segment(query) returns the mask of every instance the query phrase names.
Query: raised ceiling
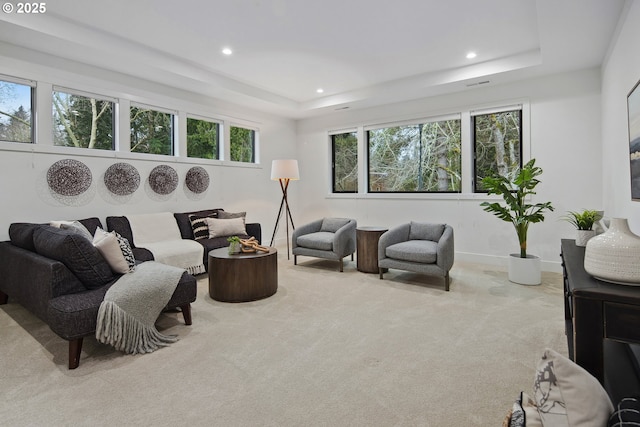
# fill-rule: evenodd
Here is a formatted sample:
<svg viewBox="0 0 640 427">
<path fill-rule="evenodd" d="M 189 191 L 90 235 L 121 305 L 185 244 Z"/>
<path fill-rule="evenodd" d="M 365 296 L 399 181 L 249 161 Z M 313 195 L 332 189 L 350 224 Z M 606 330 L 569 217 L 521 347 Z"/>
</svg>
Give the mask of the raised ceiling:
<svg viewBox="0 0 640 427">
<path fill-rule="evenodd" d="M 0 41 L 172 86 L 292 118 L 308 117 L 346 108 L 360 108 L 473 88 L 479 84 L 491 84 L 601 65 L 625 6 L 625 0 L 418 0 L 378 1 L 364 0 L 216 0 L 121 0 L 99 1 L 58 0 L 46 3 L 46 13 L 40 15 L 0 14 Z M 223 55 L 223 47 L 233 48 L 233 55 Z M 465 58 L 469 51 L 478 53 L 474 59 Z"/>
</svg>

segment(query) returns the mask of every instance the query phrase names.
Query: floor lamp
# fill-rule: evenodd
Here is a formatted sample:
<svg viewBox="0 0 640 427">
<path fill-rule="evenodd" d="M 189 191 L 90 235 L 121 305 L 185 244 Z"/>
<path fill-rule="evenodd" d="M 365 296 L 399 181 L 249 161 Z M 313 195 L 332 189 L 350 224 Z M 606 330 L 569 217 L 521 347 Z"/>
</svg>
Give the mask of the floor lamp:
<svg viewBox="0 0 640 427">
<path fill-rule="evenodd" d="M 295 229 L 288 202 L 287 193 L 289 182 L 292 180 L 299 180 L 298 162 L 294 159 L 286 159 L 282 160 L 272 160 L 271 179 L 274 180 L 278 180 L 282 191 L 282 198 L 277 218 L 275 224 L 270 246 L 273 246 L 273 244 L 278 225 L 284 209 L 285 213 L 285 217 L 287 241 L 287 256 L 289 260 L 289 220 L 291 223 L 292 229 L 295 230 Z"/>
</svg>

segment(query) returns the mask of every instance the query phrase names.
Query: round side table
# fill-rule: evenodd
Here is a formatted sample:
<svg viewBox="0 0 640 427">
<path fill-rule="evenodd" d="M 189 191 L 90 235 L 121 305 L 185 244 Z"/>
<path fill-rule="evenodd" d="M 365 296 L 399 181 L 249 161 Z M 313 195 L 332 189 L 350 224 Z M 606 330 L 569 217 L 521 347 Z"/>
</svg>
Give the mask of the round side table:
<svg viewBox="0 0 640 427">
<path fill-rule="evenodd" d="M 381 235 L 388 230 L 388 228 L 372 226 L 363 226 L 356 229 L 357 251 L 357 270 L 362 272 L 371 273 L 378 273 L 378 242 Z"/>
</svg>

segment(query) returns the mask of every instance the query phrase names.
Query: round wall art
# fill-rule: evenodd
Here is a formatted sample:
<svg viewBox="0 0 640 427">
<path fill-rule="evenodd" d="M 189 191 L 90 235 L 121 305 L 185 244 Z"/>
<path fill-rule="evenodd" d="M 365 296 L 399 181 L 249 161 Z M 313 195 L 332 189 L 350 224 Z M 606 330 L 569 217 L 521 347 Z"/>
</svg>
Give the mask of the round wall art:
<svg viewBox="0 0 640 427">
<path fill-rule="evenodd" d="M 140 182 L 140 175 L 136 168 L 130 164 L 121 162 L 111 165 L 106 171 L 104 175 L 104 181 L 105 185 L 110 192 L 116 195 L 122 196 L 129 195 L 135 192 L 139 186 Z"/>
<path fill-rule="evenodd" d="M 199 166 L 196 166 L 189 169 L 186 175 L 185 182 L 188 189 L 194 193 L 200 194 L 207 190 L 210 182 L 209 176 L 207 172 L 204 168 Z"/>
<path fill-rule="evenodd" d="M 71 159 L 64 159 L 54 163 L 47 171 L 47 180 L 49 188 L 55 193 L 66 196 L 77 196 L 88 190 L 92 182 L 92 175 L 90 169 L 83 163 L 79 161 Z"/>
<path fill-rule="evenodd" d="M 167 165 L 160 165 L 153 168 L 148 178 L 150 187 L 156 194 L 166 195 L 172 193 L 177 188 L 178 182 L 178 174 L 173 168 Z"/>
</svg>

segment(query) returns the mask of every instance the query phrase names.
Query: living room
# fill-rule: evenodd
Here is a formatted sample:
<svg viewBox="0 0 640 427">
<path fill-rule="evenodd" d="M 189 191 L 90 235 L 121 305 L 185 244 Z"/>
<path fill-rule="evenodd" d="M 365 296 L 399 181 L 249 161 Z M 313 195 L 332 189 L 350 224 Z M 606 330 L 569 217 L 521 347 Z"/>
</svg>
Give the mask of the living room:
<svg viewBox="0 0 640 427">
<path fill-rule="evenodd" d="M 262 224 L 263 243 L 268 245 L 280 201 L 281 189 L 270 177 L 272 159 L 298 159 L 301 180 L 291 182 L 288 197 L 296 226 L 327 216 L 356 218 L 359 224 L 390 227 L 410 220 L 447 223 L 455 229 L 456 262 L 462 267 L 453 276 L 450 294 L 456 294 L 456 278 L 461 285 L 475 276 L 506 279 L 505 258 L 518 247 L 513 228 L 483 211 L 479 204 L 488 197 L 472 192 L 471 179 L 473 164 L 470 146 L 462 146 L 462 192 L 435 194 L 368 193 L 364 133 L 373 126 L 451 115 L 470 116 L 474 110 L 488 110 L 519 105 L 523 112 L 523 159 L 535 158 L 544 171 L 535 201 L 552 201 L 555 209 L 542 224 L 533 224 L 528 243 L 531 252 L 541 256 L 547 293 L 558 300 L 556 324 L 562 328 L 562 284 L 559 253 L 561 238 L 573 238 L 573 229 L 559 218 L 568 211 L 589 208 L 604 210 L 606 217 L 628 218 L 631 229 L 640 235 L 640 209 L 630 196 L 627 96 L 640 79 L 640 63 L 636 44 L 640 37 L 640 6 L 634 1 L 596 1 L 556 5 L 548 1 L 531 2 L 538 24 L 553 26 L 557 40 L 541 31 L 533 55 L 522 55 L 508 68 L 487 76 L 473 73 L 470 65 L 460 67 L 470 73 L 455 79 L 433 73 L 423 76 L 424 88 L 414 81 L 396 83 L 396 93 L 413 91 L 418 95 L 401 98 L 376 93 L 383 101 L 359 99 L 356 89 L 345 102 L 330 94 L 300 102 L 253 87 L 207 69 L 195 69 L 175 55 L 128 46 L 127 40 L 68 20 L 53 4 L 47 4 L 47 12 L 40 17 L 4 13 L 0 19 L 0 80 L 11 78 L 32 82 L 35 87 L 35 144 L 0 143 L 0 189 L 4 207 L 0 212 L 0 240 L 7 240 L 10 223 L 30 222 L 162 212 L 180 212 L 221 207 L 230 212 L 247 212 L 247 222 Z M 51 92 L 61 88 L 117 99 L 119 119 L 129 120 L 129 105 L 148 105 L 175 112 L 179 126 L 191 115 L 219 120 L 226 133 L 232 125 L 257 131 L 254 162 L 230 162 L 223 151 L 221 161 L 186 158 L 186 130 L 179 127 L 174 156 L 133 153 L 117 144 L 131 140 L 128 127 L 117 128 L 116 149 L 88 153 L 86 148 L 59 147 L 52 143 Z M 352 194 L 331 192 L 331 134 L 354 131 L 359 138 L 358 192 Z M 48 189 L 46 173 L 56 161 L 70 158 L 83 162 L 92 173 L 93 185 L 79 197 L 58 197 Z M 118 161 L 128 162 L 140 172 L 141 186 L 130 198 L 113 197 L 101 185 L 106 168 Z M 65 378 L 64 385 L 73 388 L 76 380 L 116 388 L 106 379 L 66 371 L 64 352 L 57 343 L 43 351 L 52 371 Z M 168 163 L 179 173 L 180 187 L 167 197 L 152 193 L 145 180 L 153 168 Z M 537 75 L 535 71 L 564 50 L 597 50 L 599 61 L 577 67 L 560 61 L 555 71 Z M 283 280 L 317 280 L 307 276 L 304 265 L 294 269 L 286 254 L 284 222 L 276 234 Z M 196 195 L 183 190 L 183 177 L 192 166 L 204 166 L 211 180 L 207 191 Z M 88 346 L 96 360 L 86 363 L 88 369 L 100 371 L 100 361 L 109 361 L 109 371 L 127 364 L 105 351 Z M 317 272 L 338 293 L 340 277 L 331 265 L 308 263 L 306 269 Z M 36 321 L 18 313 L 18 320 L 6 314 L 3 324 L 33 325 Z M 20 367 L 20 377 L 2 377 L 15 387 L 30 374 L 29 365 Z M 591 31 L 586 18 L 596 16 L 610 26 Z M 426 296 L 442 301 L 441 290 L 427 282 Z M 36 339 L 47 342 L 59 339 L 36 327 Z M 543 344 L 565 344 L 563 329 Z M 533 371 L 539 353 L 519 362 Z M 222 311 L 240 325 L 245 319 L 227 308 Z M 288 2 L 274 2 L 275 17 L 280 17 Z M 97 47 L 88 64 L 82 60 L 92 42 Z M 196 340 L 199 333 L 182 335 L 180 344 Z M 241 351 L 243 347 L 226 336 L 221 341 Z M 202 310 L 193 317 L 209 319 L 217 315 Z M 310 380 L 323 387 L 320 373 L 310 374 Z M 387 419 L 406 426 L 413 423 L 400 417 Z M 106 54 L 110 46 L 133 51 Z M 528 289 L 514 299 L 534 299 Z M 426 418 L 413 418 L 415 424 L 432 425 Z M 388 286 L 394 289 L 410 286 L 402 281 Z M 282 298 L 294 292 L 281 284 Z M 490 404 L 508 410 L 509 401 Z M 356 278 L 357 288 L 370 282 Z M 45 380 L 49 375 L 40 369 L 37 375 Z M 523 383 L 512 395 L 531 386 Z M 344 274 L 356 272 L 352 262 Z M 170 399 L 157 389 L 158 399 Z M 207 348 L 195 343 L 193 352 Z M 363 415 L 354 424 L 367 424 Z M 440 404 L 455 405 L 451 397 Z M 83 36 L 77 47 L 72 37 Z M 179 44 L 166 47 L 178 53 Z M 605 39 L 593 38 L 595 34 L 607 34 Z M 38 424 L 37 417 L 24 424 Z M 252 308 L 267 311 L 263 304 Z M 320 71 L 330 75 L 330 66 Z M 295 302 L 290 310 L 301 309 Z M 264 425 L 277 423 L 266 419 Z"/>
</svg>

